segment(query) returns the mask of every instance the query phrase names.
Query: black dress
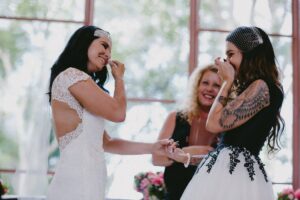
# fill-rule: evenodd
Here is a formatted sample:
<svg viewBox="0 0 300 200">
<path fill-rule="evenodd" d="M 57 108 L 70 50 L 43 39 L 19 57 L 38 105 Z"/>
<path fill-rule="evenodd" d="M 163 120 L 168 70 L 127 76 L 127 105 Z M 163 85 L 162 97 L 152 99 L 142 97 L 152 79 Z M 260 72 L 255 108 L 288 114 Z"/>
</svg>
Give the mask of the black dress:
<svg viewBox="0 0 300 200">
<path fill-rule="evenodd" d="M 171 137 L 174 141 L 178 141 L 180 148 L 186 147 L 192 145 L 209 145 L 214 146 L 217 141 L 217 136 L 205 130 L 205 131 L 198 128 L 195 126 L 200 126 L 205 128 L 206 119 L 200 118 L 202 119 L 194 119 L 195 122 L 200 120 L 202 123 L 196 123 L 191 126 L 181 112 L 177 112 L 176 115 L 176 120 L 175 127 L 173 133 Z M 167 189 L 167 195 L 166 199 L 171 200 L 179 200 L 181 196 L 187 185 L 193 176 L 196 170 L 197 166 L 189 165 L 186 169 L 182 163 L 174 162 L 172 165 L 165 168 L 164 177 Z M 199 139 L 197 136 L 197 141 L 192 141 L 192 144 L 189 144 L 189 140 L 190 134 L 199 134 Z M 195 130 L 191 130 L 194 125 Z M 197 131 L 201 130 L 200 132 Z M 195 131 L 197 132 L 192 132 Z"/>
<path fill-rule="evenodd" d="M 270 99 L 270 105 L 261 110 L 244 124 L 236 128 L 224 133 L 220 145 L 203 160 L 199 166 L 194 176 L 187 187 L 181 199 L 185 200 L 196 199 L 231 200 L 274 200 L 274 193 L 272 188 L 272 184 L 268 177 L 263 164 L 259 157 L 259 154 L 269 134 L 276 119 L 277 114 L 283 102 L 283 92 L 276 85 L 266 81 L 269 89 Z M 256 99 L 257 106 L 261 103 L 262 99 Z"/>
<path fill-rule="evenodd" d="M 197 168 L 197 166 L 189 166 L 186 169 L 182 163 L 175 162 L 170 166 L 166 167 L 164 173 L 164 180 L 166 185 L 167 191 L 167 195 L 166 199 L 171 200 L 179 200 L 181 196 L 187 185 L 193 176 Z M 175 128 L 173 134 L 171 138 L 179 142 L 179 147 L 182 148 L 188 146 L 188 136 L 190 132 L 191 127 L 187 120 L 182 117 L 182 114 L 178 113 L 176 115 L 176 121 Z"/>
</svg>

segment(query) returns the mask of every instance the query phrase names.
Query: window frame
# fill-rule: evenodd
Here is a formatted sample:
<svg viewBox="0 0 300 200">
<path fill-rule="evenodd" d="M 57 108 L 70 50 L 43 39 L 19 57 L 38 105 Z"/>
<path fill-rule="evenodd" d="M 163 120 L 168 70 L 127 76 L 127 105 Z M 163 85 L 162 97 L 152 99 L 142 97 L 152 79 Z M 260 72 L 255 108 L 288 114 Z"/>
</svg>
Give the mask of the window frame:
<svg viewBox="0 0 300 200">
<path fill-rule="evenodd" d="M 299 13 L 300 7 L 300 0 L 292 0 L 291 8 L 292 12 L 292 35 L 286 35 L 274 33 L 268 34 L 272 36 L 283 37 L 288 37 L 292 38 L 292 54 L 293 76 L 293 126 L 293 145 L 292 149 L 293 155 L 292 166 L 293 170 L 292 181 L 293 188 L 300 188 L 300 124 L 300 108 L 299 104 L 300 100 L 300 94 L 299 90 L 300 86 L 300 79 L 299 81 L 300 73 L 300 56 L 300 17 Z M 229 32 L 228 30 L 214 29 L 201 29 L 199 21 L 199 5 L 201 0 L 190 0 L 190 39 L 189 72 L 191 73 L 198 64 L 198 59 L 199 45 L 201 48 L 201 44 L 198 44 L 198 39 L 200 32 L 208 31 L 209 32 L 216 32 L 223 33 Z M 278 184 L 287 184 L 285 183 L 275 183 Z"/>
<path fill-rule="evenodd" d="M 292 160 L 293 172 L 292 183 L 294 188 L 300 188 L 300 119 L 300 108 L 299 104 L 300 100 L 300 94 L 299 90 L 300 86 L 300 79 L 299 81 L 300 73 L 300 27 L 300 16 L 299 12 L 300 8 L 300 0 L 292 0 L 292 35 L 290 36 L 279 34 L 274 33 L 269 35 L 281 37 L 292 37 L 292 53 L 293 75 L 293 103 L 294 101 L 293 110 L 293 162 Z M 199 33 L 204 31 L 215 32 L 228 32 L 227 30 L 207 29 L 201 29 L 199 25 L 199 6 L 200 0 L 190 0 L 190 22 L 189 26 L 190 32 L 190 42 L 189 65 L 189 74 L 191 74 L 193 70 L 198 64 L 198 59 L 199 45 L 201 48 L 201 44 L 199 44 L 198 39 Z M 73 20 L 53 19 L 39 18 L 17 17 L 0 16 L 0 19 L 14 20 L 51 22 L 70 23 L 75 23 L 80 24 L 89 25 L 93 24 L 94 12 L 94 0 L 85 0 L 84 20 L 80 21 Z M 175 100 L 157 99 L 136 98 L 128 98 L 128 101 L 139 102 L 154 102 L 171 103 L 175 103 Z M 14 173 L 16 169 L 0 169 L 0 173 Z M 53 172 L 49 172 L 48 174 L 53 175 Z"/>
</svg>

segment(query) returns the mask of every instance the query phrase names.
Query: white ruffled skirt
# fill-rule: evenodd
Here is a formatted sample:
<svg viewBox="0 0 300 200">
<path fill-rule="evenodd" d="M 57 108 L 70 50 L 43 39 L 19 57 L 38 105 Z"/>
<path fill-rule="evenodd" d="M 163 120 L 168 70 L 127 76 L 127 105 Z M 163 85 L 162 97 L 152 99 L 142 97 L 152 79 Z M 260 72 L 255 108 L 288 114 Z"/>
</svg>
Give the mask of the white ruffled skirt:
<svg viewBox="0 0 300 200">
<path fill-rule="evenodd" d="M 256 160 L 254 156 L 248 154 L 245 160 L 245 155 L 243 152 L 235 153 L 236 157 L 234 157 L 232 149 L 226 147 L 221 149 L 217 157 L 210 156 L 200 164 L 198 169 L 182 195 L 181 200 L 275 200 L 271 181 L 267 179 L 267 176 L 263 168 L 263 164 Z M 216 162 L 212 165 L 211 165 L 214 161 Z M 210 172 L 208 173 L 209 168 Z"/>
</svg>

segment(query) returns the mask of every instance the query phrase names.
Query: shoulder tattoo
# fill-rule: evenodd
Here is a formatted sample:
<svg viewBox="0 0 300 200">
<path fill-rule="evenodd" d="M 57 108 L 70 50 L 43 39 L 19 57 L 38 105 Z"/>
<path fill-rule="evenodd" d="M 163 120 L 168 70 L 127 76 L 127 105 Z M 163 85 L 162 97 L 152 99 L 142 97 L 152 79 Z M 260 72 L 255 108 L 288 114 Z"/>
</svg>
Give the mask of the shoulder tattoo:
<svg viewBox="0 0 300 200">
<path fill-rule="evenodd" d="M 261 81 L 256 81 L 249 86 L 243 93 L 234 100 L 228 103 L 226 107 L 224 107 L 223 111 L 222 111 L 220 120 L 219 121 L 220 126 L 224 128 L 232 128 L 237 122 L 242 120 L 249 119 L 259 112 L 261 110 L 270 104 L 270 96 L 268 87 L 265 82 Z"/>
</svg>

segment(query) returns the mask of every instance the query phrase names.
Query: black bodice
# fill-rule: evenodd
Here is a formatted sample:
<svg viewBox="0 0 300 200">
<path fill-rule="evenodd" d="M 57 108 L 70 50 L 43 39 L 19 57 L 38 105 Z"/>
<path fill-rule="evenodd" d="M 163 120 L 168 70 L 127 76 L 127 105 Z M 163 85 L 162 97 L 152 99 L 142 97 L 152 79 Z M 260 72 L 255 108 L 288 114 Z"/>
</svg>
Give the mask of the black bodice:
<svg viewBox="0 0 300 200">
<path fill-rule="evenodd" d="M 207 171 L 209 174 L 212 169 L 218 158 L 220 152 L 225 148 L 230 151 L 229 155 L 228 166 L 229 166 L 228 171 L 230 174 L 234 173 L 236 166 L 241 163 L 240 159 L 244 159 L 244 166 L 248 172 L 250 180 L 253 181 L 257 172 L 254 171 L 254 164 L 257 163 L 261 172 L 264 176 L 267 183 L 268 182 L 268 178 L 264 168 L 264 164 L 262 162 L 259 157 L 259 153 L 267 139 L 272 129 L 272 125 L 276 122 L 276 118 L 283 101 L 283 92 L 276 85 L 266 81 L 269 89 L 270 99 L 270 105 L 266 107 L 261 110 L 249 120 L 247 122 L 240 126 L 224 133 L 222 135 L 221 141 L 218 146 L 214 151 L 210 152 L 203 162 L 199 165 L 198 170 L 204 166 L 207 166 Z M 238 157 L 242 154 L 241 158 Z"/>
<path fill-rule="evenodd" d="M 274 84 L 266 82 L 268 86 L 269 90 L 270 98 L 270 105 L 266 107 L 260 111 L 258 113 L 245 123 L 237 128 L 226 132 L 223 135 L 222 141 L 221 143 L 226 146 L 235 146 L 245 148 L 251 152 L 254 156 L 258 156 L 258 155 L 264 144 L 272 128 L 272 126 L 275 122 L 278 111 L 282 105 L 283 99 L 283 94 L 281 90 Z"/>
</svg>

